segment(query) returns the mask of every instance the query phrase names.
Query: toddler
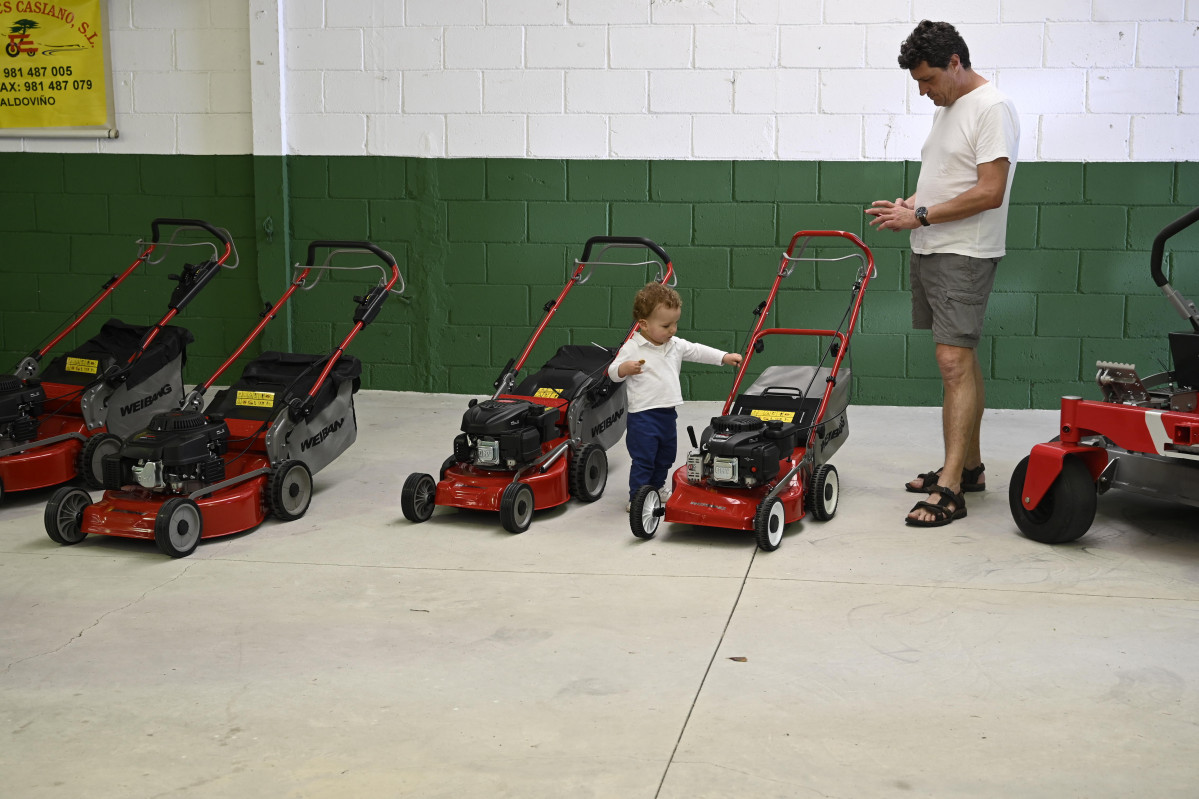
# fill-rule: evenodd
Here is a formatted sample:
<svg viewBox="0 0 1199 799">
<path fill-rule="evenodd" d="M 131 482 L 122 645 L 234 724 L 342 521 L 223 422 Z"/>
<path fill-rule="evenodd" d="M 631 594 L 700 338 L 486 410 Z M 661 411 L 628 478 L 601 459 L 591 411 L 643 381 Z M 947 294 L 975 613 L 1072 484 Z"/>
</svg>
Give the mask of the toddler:
<svg viewBox="0 0 1199 799">
<path fill-rule="evenodd" d="M 676 407 L 682 404 L 680 380 L 681 362 L 685 360 L 714 365 L 738 365 L 743 357 L 737 353 L 728 353 L 675 336 L 682 308 L 681 298 L 676 291 L 653 281 L 639 291 L 634 300 L 633 315 L 637 322 L 637 330 L 620 350 L 608 370 L 609 377 L 616 382 L 627 381 L 628 414 L 626 444 L 632 460 L 629 477 L 630 501 L 641 486 L 650 485 L 667 495 L 663 488 L 677 450 Z"/>
</svg>

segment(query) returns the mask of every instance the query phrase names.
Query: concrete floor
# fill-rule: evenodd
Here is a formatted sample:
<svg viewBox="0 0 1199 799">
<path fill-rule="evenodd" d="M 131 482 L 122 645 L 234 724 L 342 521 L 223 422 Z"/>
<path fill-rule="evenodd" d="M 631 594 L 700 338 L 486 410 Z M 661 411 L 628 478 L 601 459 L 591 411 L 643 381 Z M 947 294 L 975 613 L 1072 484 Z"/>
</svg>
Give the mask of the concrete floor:
<svg viewBox="0 0 1199 799">
<path fill-rule="evenodd" d="M 1110 492 L 1090 533 L 1073 545 L 1047 547 L 1019 536 L 1009 514 L 1005 489 L 1016 460 L 1057 431 L 1055 412 L 988 412 L 983 432 L 990 491 L 969 495 L 969 517 L 939 531 L 906 528 L 901 518 L 915 499 L 901 484 L 939 461 L 937 409 L 853 407 L 848 441 L 833 459 L 841 474 L 842 500 L 834 520 L 793 523 L 776 553 L 759 552 L 750 533 L 666 526 L 648 543 L 631 537 L 623 510 L 628 461 L 622 445 L 612 452 L 609 490 L 599 502 L 539 512 L 525 535 L 505 534 L 496 516 L 441 509 L 423 526 L 407 523 L 399 509 L 400 486 L 411 471 L 435 471 L 452 444 L 465 397 L 362 391 L 358 444 L 316 478 L 316 496 L 305 518 L 202 544 L 191 557 L 173 561 L 147 543 L 92 537 L 72 548 L 48 540 L 41 519 L 50 491 L 8 496 L 0 509 L 0 718 L 10 737 L 0 751 L 3 795 L 14 797 L 841 797 L 1194 797 L 1199 791 L 1199 541 L 1195 510 Z M 720 405 L 694 402 L 680 420 L 702 426 Z"/>
</svg>

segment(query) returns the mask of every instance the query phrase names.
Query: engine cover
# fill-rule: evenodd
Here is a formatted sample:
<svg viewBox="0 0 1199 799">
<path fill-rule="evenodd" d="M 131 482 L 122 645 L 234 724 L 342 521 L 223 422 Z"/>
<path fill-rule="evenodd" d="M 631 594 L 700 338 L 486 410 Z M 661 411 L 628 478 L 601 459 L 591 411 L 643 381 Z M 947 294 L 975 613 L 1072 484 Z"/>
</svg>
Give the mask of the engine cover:
<svg viewBox="0 0 1199 799">
<path fill-rule="evenodd" d="M 780 457 L 779 441 L 773 437 L 768 437 L 767 423 L 757 417 L 746 415 L 731 415 L 713 418 L 703 437 L 703 446 L 710 457 L 712 482 L 719 485 L 749 487 L 770 481 L 778 474 Z"/>
<path fill-rule="evenodd" d="M 557 436 L 557 423 L 560 413 L 558 409 L 518 398 L 503 398 L 483 401 L 472 406 L 465 412 L 461 428 L 466 437 L 465 445 L 456 441 L 455 451 L 460 460 L 468 460 L 483 468 L 511 468 L 531 462 L 541 454 L 541 445 Z M 470 458 L 461 458 L 468 453 Z"/>
<path fill-rule="evenodd" d="M 6 438 L 18 442 L 30 441 L 36 437 L 39 423 L 38 417 L 43 411 L 43 406 L 46 398 L 45 389 L 37 379 L 24 380 L 14 375 L 2 375 L 0 379 L 0 439 Z"/>
<path fill-rule="evenodd" d="M 106 456 L 103 461 L 105 487 L 114 489 L 130 484 L 138 484 L 148 488 L 159 489 L 193 483 L 212 483 L 224 479 L 224 461 L 220 457 L 228 448 L 229 429 L 224 420 L 211 418 L 198 411 L 179 410 L 154 415 L 148 428 L 131 436 L 118 454 Z"/>
</svg>

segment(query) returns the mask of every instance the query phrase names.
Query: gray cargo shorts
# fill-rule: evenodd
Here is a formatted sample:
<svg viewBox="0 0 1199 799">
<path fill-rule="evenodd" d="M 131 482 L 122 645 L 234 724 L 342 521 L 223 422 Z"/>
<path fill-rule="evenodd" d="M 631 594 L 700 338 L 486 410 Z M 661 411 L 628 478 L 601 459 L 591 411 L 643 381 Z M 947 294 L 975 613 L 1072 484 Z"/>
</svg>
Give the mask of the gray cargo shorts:
<svg viewBox="0 0 1199 799">
<path fill-rule="evenodd" d="M 999 258 L 977 258 L 949 253 L 939 253 L 924 255 L 912 253 L 910 259 L 910 281 L 912 293 L 912 321 L 914 329 L 931 329 L 935 343 L 976 349 L 981 335 L 986 307 L 994 282 Z"/>
</svg>

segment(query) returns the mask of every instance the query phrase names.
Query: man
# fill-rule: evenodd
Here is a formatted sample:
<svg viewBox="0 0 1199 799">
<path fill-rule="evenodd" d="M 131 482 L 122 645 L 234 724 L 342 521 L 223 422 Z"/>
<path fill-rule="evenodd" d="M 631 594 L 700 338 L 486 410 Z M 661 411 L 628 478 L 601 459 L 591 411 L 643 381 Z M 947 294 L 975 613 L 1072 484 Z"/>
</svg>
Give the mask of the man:
<svg viewBox="0 0 1199 799">
<path fill-rule="evenodd" d="M 942 526 L 966 515 L 965 492 L 985 489 L 984 470 L 980 448 L 980 429 L 984 403 L 984 383 L 976 351 L 998 262 L 1005 252 L 1008 200 L 1019 147 L 1019 123 L 1014 104 L 971 68 L 967 45 L 951 23 L 922 21 L 901 45 L 899 62 L 936 106 L 931 130 L 921 151 L 921 168 L 914 196 L 874 202 L 865 212 L 874 217 L 869 224 L 879 230 L 911 230 L 910 276 L 914 329 L 931 329 L 944 390 L 942 413 L 944 453 L 943 467 L 918 476 L 905 487 L 911 492 L 928 493 L 928 500 L 916 503 L 905 521 L 914 526 Z"/>
</svg>

